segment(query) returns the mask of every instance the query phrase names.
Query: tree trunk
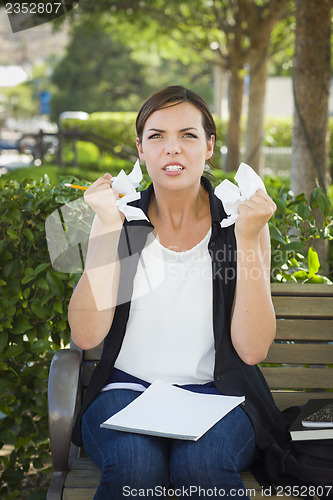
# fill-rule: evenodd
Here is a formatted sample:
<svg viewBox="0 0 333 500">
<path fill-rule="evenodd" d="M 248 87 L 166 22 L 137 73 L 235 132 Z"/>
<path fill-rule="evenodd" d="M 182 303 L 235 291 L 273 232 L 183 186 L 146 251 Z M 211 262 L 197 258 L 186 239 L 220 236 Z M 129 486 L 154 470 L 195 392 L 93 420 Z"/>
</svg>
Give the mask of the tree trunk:
<svg viewBox="0 0 333 500">
<path fill-rule="evenodd" d="M 307 197 L 316 186 L 316 178 L 320 183 L 325 190 L 327 181 L 327 146 L 328 104 L 330 81 L 330 42 L 331 0 L 323 0 L 319 3 L 314 0 L 296 0 L 296 44 L 294 62 L 294 92 L 295 104 L 291 175 L 291 187 L 295 195 L 303 192 Z"/>
<path fill-rule="evenodd" d="M 291 179 L 291 188 L 295 195 L 303 193 L 308 197 L 316 186 L 316 178 L 324 190 L 326 190 L 327 176 L 328 103 L 330 82 L 330 35 L 331 13 L 331 0 L 322 0 L 319 4 L 314 0 L 296 0 L 296 41 L 293 76 L 295 105 L 292 152 Z M 325 264 L 327 259 L 327 245 L 321 240 L 317 240 L 314 245 L 319 257 L 321 264 Z M 322 225 L 323 217 L 319 211 L 316 217 L 317 227 Z M 325 265 L 322 272 L 326 272 Z"/>
<path fill-rule="evenodd" d="M 230 74 L 229 85 L 229 119 L 227 133 L 227 154 L 224 169 L 229 172 L 237 169 L 239 165 L 240 157 L 241 129 L 242 100 L 243 96 L 244 81 L 243 77 L 238 69 L 233 69 Z"/>
<path fill-rule="evenodd" d="M 218 62 L 214 64 L 213 74 L 214 82 L 214 112 L 218 117 L 223 118 L 222 108 L 222 104 L 224 85 L 224 73 L 223 69 Z"/>
<path fill-rule="evenodd" d="M 249 104 L 246 137 L 246 160 L 256 172 L 260 174 L 263 166 L 262 150 L 261 149 L 263 136 L 265 95 L 268 72 L 268 50 L 272 31 L 275 25 L 287 11 L 287 0 L 272 0 L 265 2 L 260 6 L 250 0 L 239 0 L 242 4 L 242 8 L 245 9 L 251 47 L 250 50 L 250 75 Z"/>
<path fill-rule="evenodd" d="M 251 51 L 250 60 L 250 77 L 249 102 L 246 135 L 246 154 L 245 161 L 260 175 L 263 170 L 263 159 L 261 149 L 263 135 L 264 121 L 264 115 L 265 97 L 268 69 L 267 42 L 266 45 L 262 46 Z"/>
</svg>

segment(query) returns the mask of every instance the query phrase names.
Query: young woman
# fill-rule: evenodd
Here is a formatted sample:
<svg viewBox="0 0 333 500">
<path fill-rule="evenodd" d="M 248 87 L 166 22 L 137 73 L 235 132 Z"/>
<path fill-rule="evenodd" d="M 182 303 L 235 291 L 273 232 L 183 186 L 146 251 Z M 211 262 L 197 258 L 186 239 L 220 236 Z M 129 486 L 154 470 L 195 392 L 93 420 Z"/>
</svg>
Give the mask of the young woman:
<svg viewBox="0 0 333 500">
<path fill-rule="evenodd" d="M 265 448 L 273 439 L 283 441 L 286 437 L 285 423 L 273 401 L 266 383 L 256 364 L 264 359 L 275 335 L 275 317 L 270 294 L 270 241 L 267 223 L 275 210 L 275 204 L 262 189 L 239 206 L 236 224 L 221 228 L 221 222 L 227 216 L 209 181 L 203 175 L 205 164 L 212 157 L 216 133 L 214 120 L 206 104 L 198 95 L 180 86 L 172 86 L 157 92 L 144 103 L 137 116 L 137 147 L 140 160 L 145 162 L 152 184 L 132 205 L 142 209 L 147 219 L 128 222 L 115 205 L 119 195 L 112 189 L 111 174 L 106 174 L 91 185 L 84 196 L 96 214 L 90 238 L 85 270 L 73 294 L 69 309 L 69 320 L 74 342 L 83 349 L 92 348 L 104 340 L 103 354 L 93 376 L 73 432 L 73 442 L 79 445 L 83 442 L 87 452 L 102 470 L 102 478 L 95 499 L 117 499 L 139 491 L 158 497 L 162 488 L 172 487 L 182 495 L 200 498 L 232 493 L 235 498 L 244 497 L 245 491 L 239 472 L 251 464 L 259 450 Z M 141 391 L 158 378 L 195 391 L 245 396 L 245 403 L 231 411 L 196 442 L 100 429 L 100 423 L 123 408 L 140 395 Z M 149 289 L 144 283 L 148 272 Z"/>
</svg>

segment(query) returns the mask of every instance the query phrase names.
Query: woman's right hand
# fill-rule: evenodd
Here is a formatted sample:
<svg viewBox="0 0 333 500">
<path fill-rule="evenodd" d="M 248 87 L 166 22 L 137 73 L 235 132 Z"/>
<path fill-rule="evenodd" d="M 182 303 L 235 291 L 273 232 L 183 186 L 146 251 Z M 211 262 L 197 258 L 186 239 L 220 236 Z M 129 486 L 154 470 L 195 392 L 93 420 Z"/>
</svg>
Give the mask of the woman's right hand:
<svg viewBox="0 0 333 500">
<path fill-rule="evenodd" d="M 115 202 L 119 199 L 119 194 L 112 189 L 112 177 L 108 172 L 102 177 L 98 178 L 84 193 L 84 198 L 87 203 L 94 211 L 104 225 L 108 226 L 113 225 L 117 222 L 124 222 L 124 215 L 119 210 Z"/>
</svg>

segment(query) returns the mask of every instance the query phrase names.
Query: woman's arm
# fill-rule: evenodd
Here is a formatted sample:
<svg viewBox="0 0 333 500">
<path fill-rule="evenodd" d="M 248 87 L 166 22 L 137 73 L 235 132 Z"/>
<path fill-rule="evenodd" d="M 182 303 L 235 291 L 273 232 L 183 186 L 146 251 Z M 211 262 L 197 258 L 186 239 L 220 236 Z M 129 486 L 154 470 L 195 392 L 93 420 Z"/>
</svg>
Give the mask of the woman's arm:
<svg viewBox="0 0 333 500">
<path fill-rule="evenodd" d="M 237 245 L 237 278 L 231 325 L 231 336 L 233 345 L 238 354 L 245 363 L 252 365 L 261 362 L 266 356 L 269 348 L 275 336 L 276 328 L 275 314 L 271 298 L 270 285 L 270 261 L 271 257 L 269 232 L 267 223 L 276 209 L 276 205 L 263 190 L 258 190 L 257 193 L 239 207 L 239 216 L 236 221 L 235 230 Z"/>
<path fill-rule="evenodd" d="M 123 219 L 115 203 L 118 197 L 111 188 L 110 173 L 94 182 L 85 193 L 85 199 L 96 213 L 89 238 L 87 255 L 84 272 L 74 291 L 69 305 L 68 318 L 74 343 L 83 349 L 89 349 L 98 345 L 106 336 L 112 323 L 116 304 L 118 290 L 120 269 L 118 258 L 118 245 Z"/>
</svg>

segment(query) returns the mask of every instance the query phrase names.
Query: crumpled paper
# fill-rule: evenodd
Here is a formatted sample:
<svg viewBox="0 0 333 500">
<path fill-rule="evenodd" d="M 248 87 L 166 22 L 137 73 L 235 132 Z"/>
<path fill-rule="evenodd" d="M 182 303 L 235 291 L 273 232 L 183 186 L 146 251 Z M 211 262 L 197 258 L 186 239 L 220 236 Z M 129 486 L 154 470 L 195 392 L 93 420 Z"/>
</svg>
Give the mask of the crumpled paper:
<svg viewBox="0 0 333 500">
<path fill-rule="evenodd" d="M 130 202 L 140 199 L 141 193 L 136 191 L 136 189 L 139 185 L 143 177 L 139 161 L 137 160 L 130 174 L 126 175 L 123 169 L 117 176 L 112 178 L 112 189 L 123 196 L 117 200 L 116 204 L 118 208 L 124 215 L 127 221 L 136 220 L 149 220 L 141 209 L 126 205 Z"/>
<path fill-rule="evenodd" d="M 238 187 L 227 179 L 221 182 L 215 189 L 215 195 L 222 201 L 225 211 L 229 218 L 222 220 L 221 227 L 227 227 L 235 223 L 235 222 L 238 217 L 237 207 L 252 196 L 258 189 L 262 189 L 266 192 L 265 186 L 262 180 L 254 170 L 248 165 L 242 162 L 237 171 L 234 178 L 238 185 Z"/>
</svg>

